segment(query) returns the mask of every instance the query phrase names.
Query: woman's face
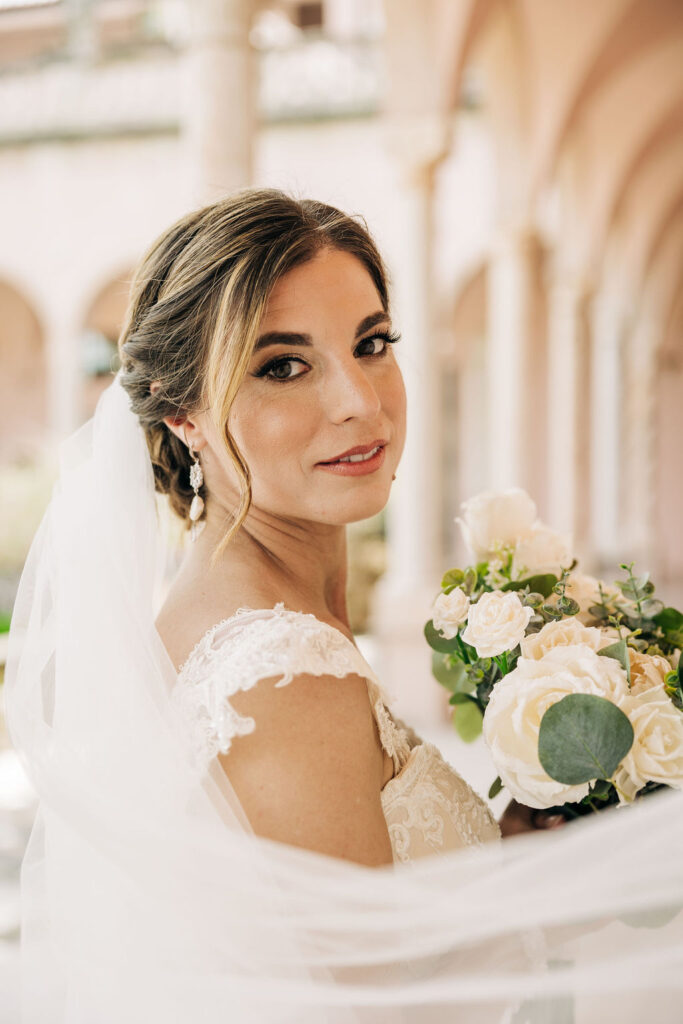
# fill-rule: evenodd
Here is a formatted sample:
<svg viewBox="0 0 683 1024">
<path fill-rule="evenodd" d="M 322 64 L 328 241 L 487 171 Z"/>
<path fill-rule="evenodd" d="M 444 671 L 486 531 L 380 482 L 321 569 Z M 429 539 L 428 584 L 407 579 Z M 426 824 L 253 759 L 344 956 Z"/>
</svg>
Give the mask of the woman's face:
<svg viewBox="0 0 683 1024">
<path fill-rule="evenodd" d="M 264 513 L 328 524 L 343 524 L 367 518 L 379 512 L 387 503 L 392 479 L 404 448 L 406 424 L 406 393 L 392 345 L 377 332 L 393 333 L 369 272 L 357 258 L 346 252 L 326 247 L 317 257 L 285 274 L 272 290 L 248 372 L 233 403 L 228 426 L 252 473 L 252 505 Z M 231 463 L 212 427 L 204 419 L 200 426 L 208 441 L 201 454 L 209 493 L 222 503 L 224 487 L 226 508 L 234 508 L 238 482 Z M 370 450 L 380 444 L 379 454 L 366 462 L 346 462 L 323 466 L 357 446 Z M 293 332 L 304 337 L 280 337 Z M 216 478 L 218 468 L 224 480 Z"/>
</svg>

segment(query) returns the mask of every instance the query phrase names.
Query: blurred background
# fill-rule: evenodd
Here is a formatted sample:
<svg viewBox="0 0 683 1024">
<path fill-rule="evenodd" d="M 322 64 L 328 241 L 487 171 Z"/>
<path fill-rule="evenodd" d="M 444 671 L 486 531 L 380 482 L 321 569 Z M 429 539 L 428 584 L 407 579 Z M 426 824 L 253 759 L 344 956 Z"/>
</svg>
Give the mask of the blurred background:
<svg viewBox="0 0 683 1024">
<path fill-rule="evenodd" d="M 395 323 L 404 337 L 397 353 L 409 393 L 408 440 L 389 504 L 381 515 L 350 527 L 349 609 L 359 644 L 397 698 L 396 711 L 435 742 L 482 794 L 494 776 L 479 742 L 465 748 L 449 725 L 447 695 L 433 679 L 422 629 L 445 569 L 468 561 L 456 522 L 461 502 L 484 489 L 522 486 L 533 496 L 542 520 L 572 535 L 581 570 L 614 579 L 623 560 L 651 570 L 660 597 L 680 607 L 683 600 L 683 479 L 680 445 L 683 430 L 683 6 L 677 0 L 210 0 L 0 0 L 0 465 L 0 674 L 17 581 L 56 476 L 59 442 L 89 417 L 117 367 L 116 344 L 132 269 L 148 243 L 185 211 L 245 184 L 269 185 L 329 202 L 365 218 L 389 265 Z M 33 792 L 8 742 L 0 698 L 0 1022 L 16 1020 L 14 974 L 19 923 L 18 868 L 35 809 Z"/>
</svg>

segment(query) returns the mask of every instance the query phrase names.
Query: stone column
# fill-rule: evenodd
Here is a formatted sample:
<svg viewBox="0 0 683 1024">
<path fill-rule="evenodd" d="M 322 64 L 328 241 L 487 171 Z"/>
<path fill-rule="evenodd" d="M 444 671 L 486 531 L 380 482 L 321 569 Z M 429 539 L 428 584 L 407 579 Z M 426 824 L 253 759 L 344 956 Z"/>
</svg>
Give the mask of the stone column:
<svg viewBox="0 0 683 1024">
<path fill-rule="evenodd" d="M 526 229 L 515 227 L 500 228 L 493 242 L 489 263 L 487 367 L 489 424 L 489 486 L 495 490 L 519 485 L 534 492 L 528 469 L 534 428 L 534 404 L 532 362 L 534 330 L 534 292 L 533 269 L 534 238 Z"/>
<path fill-rule="evenodd" d="M 232 190 L 249 185 L 253 176 L 253 143 L 256 126 L 256 75 L 255 53 L 248 40 L 253 8 L 252 0 L 193 0 L 188 4 L 189 28 L 184 63 L 184 134 L 189 156 L 191 201 L 197 205 L 217 198 Z"/>
<path fill-rule="evenodd" d="M 644 309 L 637 321 L 629 339 L 626 367 L 626 393 L 623 405 L 628 411 L 624 425 L 625 440 L 622 463 L 624 486 L 624 560 L 635 560 L 640 571 L 652 570 L 655 553 L 655 516 L 656 464 L 655 439 L 656 349 L 660 334 L 659 326 L 648 310 Z"/>
<path fill-rule="evenodd" d="M 430 673 L 430 650 L 422 634 L 445 567 L 441 550 L 441 500 L 439 368 L 438 350 L 434 342 L 432 285 L 434 180 L 436 167 L 446 150 L 442 123 L 424 118 L 387 125 L 387 141 L 399 167 L 400 191 L 394 196 L 395 214 L 401 225 L 401 239 L 391 261 L 392 294 L 396 323 L 401 325 L 402 341 L 397 352 L 407 391 L 407 437 L 387 511 L 389 569 L 374 590 L 372 612 L 372 630 L 376 640 L 380 674 L 397 697 L 396 714 L 417 726 L 444 719 L 444 693 Z"/>
<path fill-rule="evenodd" d="M 580 503 L 587 497 L 584 479 L 581 475 L 579 443 L 582 410 L 586 402 L 586 397 L 582 390 L 582 344 L 580 315 L 583 293 L 581 281 L 575 275 L 556 273 L 548 283 L 549 314 L 548 319 L 547 418 L 545 427 L 547 438 L 548 509 L 547 522 L 556 530 L 570 534 L 577 541 Z"/>
<path fill-rule="evenodd" d="M 65 7 L 67 23 L 67 48 L 70 56 L 82 63 L 91 64 L 97 60 L 99 53 L 98 29 L 95 19 L 96 0 L 67 0 Z"/>
<path fill-rule="evenodd" d="M 591 410 L 590 476 L 591 494 L 590 535 L 591 559 L 597 571 L 608 567 L 613 570 L 624 555 L 620 532 L 621 520 L 620 513 L 622 406 L 622 303 L 615 294 L 603 288 L 593 298 L 591 308 Z"/>
</svg>

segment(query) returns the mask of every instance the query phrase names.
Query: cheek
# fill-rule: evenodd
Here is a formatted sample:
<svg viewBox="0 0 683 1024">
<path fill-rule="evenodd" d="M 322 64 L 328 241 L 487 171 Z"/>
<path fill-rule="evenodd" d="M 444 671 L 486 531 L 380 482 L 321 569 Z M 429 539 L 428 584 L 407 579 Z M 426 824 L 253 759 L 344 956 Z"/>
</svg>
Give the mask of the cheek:
<svg viewBox="0 0 683 1024">
<path fill-rule="evenodd" d="M 255 476 L 259 467 L 278 464 L 300 458 L 310 440 L 312 433 L 310 410 L 304 396 L 291 400 L 270 400 L 250 401 L 245 409 L 235 408 L 230 421 L 233 434 Z"/>
<path fill-rule="evenodd" d="M 383 407 L 394 428 L 394 436 L 396 444 L 396 448 L 402 451 L 406 433 L 407 397 L 402 374 L 398 366 L 394 366 L 383 391 L 382 401 Z"/>
</svg>

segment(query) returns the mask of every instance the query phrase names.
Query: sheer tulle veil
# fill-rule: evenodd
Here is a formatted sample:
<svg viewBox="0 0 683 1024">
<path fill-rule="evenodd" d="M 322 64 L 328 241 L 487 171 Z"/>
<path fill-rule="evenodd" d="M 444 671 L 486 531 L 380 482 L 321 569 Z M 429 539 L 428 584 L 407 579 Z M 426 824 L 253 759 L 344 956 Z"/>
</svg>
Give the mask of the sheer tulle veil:
<svg viewBox="0 0 683 1024">
<path fill-rule="evenodd" d="M 194 763 L 187 732 L 167 698 L 177 676 L 154 625 L 170 543 L 161 525 L 146 439 L 117 376 L 101 396 L 93 417 L 61 445 L 59 479 L 26 561 L 12 618 L 5 686 L 8 729 L 41 801 L 22 867 L 22 1019 L 29 1024 L 281 1022 L 542 1022 L 680 1020 L 683 976 L 683 793 L 667 792 L 562 829 L 421 859 L 409 865 L 369 868 L 255 836 L 225 775 L 216 763 L 204 773 Z"/>
</svg>

